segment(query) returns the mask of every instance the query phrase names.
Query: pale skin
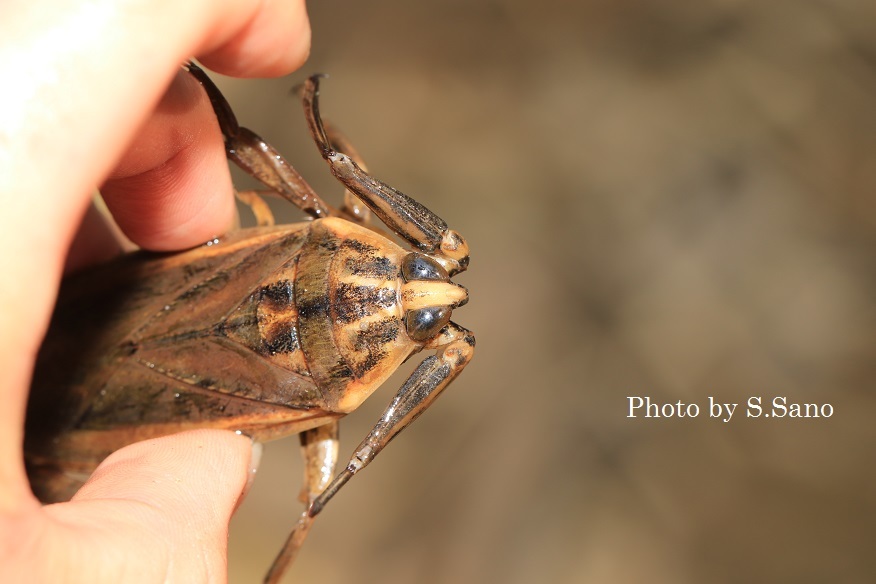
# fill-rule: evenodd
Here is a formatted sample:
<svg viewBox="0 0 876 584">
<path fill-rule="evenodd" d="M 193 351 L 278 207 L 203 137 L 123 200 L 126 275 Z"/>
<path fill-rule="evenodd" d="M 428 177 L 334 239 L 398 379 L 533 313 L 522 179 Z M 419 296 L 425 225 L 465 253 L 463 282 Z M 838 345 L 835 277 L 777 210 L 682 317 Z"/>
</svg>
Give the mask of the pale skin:
<svg viewBox="0 0 876 584">
<path fill-rule="evenodd" d="M 64 268 L 79 267 L 119 251 L 99 224 L 87 220 L 88 234 L 75 235 L 98 186 L 124 233 L 138 245 L 158 251 L 192 247 L 227 230 L 234 218 L 233 193 L 222 140 L 213 112 L 199 85 L 179 68 L 192 55 L 214 71 L 237 76 L 279 76 L 297 69 L 308 55 L 310 33 L 303 0 L 96 0 L 78 3 L 67 0 L 12 0 L 0 4 L 0 286 L 0 500 L 0 582 L 225 582 L 228 521 L 243 493 L 255 461 L 249 439 L 221 430 L 192 432 L 126 447 L 105 461 L 72 502 L 42 507 L 30 493 L 22 458 L 24 413 L 35 355 L 47 327 Z"/>
</svg>

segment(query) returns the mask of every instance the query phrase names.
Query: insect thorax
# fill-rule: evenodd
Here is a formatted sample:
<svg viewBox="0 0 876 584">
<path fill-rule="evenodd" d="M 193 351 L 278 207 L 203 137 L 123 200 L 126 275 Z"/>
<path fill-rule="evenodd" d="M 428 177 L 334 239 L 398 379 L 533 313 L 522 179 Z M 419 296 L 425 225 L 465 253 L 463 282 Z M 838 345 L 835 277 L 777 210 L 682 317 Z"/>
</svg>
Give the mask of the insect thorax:
<svg viewBox="0 0 876 584">
<path fill-rule="evenodd" d="M 340 412 L 351 412 L 399 366 L 419 346 L 408 338 L 404 329 L 404 315 L 400 300 L 401 275 L 400 263 L 406 252 L 394 243 L 370 230 L 339 219 L 327 219 L 314 222 L 307 242 L 303 245 L 297 262 L 291 301 L 297 314 L 296 343 L 300 348 L 309 370 L 330 408 Z M 265 314 L 276 314 L 290 310 L 266 294 L 263 304 Z"/>
</svg>

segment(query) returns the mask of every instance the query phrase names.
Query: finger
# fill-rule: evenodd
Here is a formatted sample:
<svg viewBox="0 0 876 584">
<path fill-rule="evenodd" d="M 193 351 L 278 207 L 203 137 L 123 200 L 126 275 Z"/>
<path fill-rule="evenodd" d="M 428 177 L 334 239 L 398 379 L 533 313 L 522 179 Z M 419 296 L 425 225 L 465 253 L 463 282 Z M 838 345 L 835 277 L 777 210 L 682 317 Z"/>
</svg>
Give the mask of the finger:
<svg viewBox="0 0 876 584">
<path fill-rule="evenodd" d="M 103 205 L 95 199 L 88 207 L 75 237 L 71 244 L 65 264 L 64 273 L 68 274 L 79 270 L 89 265 L 107 261 L 121 254 L 129 246 L 133 247 L 120 232 L 117 226 L 113 223 Z"/>
<path fill-rule="evenodd" d="M 297 12 L 287 12 L 283 1 L 241 0 L 177 0 L 65 2 L 61 0 L 35 0 L 1 5 L 4 28 L 16 34 L 0 37 L 0 76 L 13 91 L 4 91 L 0 118 L 0 190 L 4 210 L 0 220 L 0 265 L 4 274 L 0 286 L 0 360 L 0 396 L 5 406 L 0 413 L 0 511 L 16 509 L 28 494 L 20 453 L 27 391 L 35 354 L 47 325 L 67 249 L 93 190 L 106 179 L 183 62 L 192 55 L 207 54 L 228 71 L 237 57 L 249 59 L 235 70 L 249 74 L 285 72 L 303 59 L 303 48 L 293 35 L 301 34 L 305 15 L 302 0 L 289 0 Z M 266 66 L 259 68 L 256 51 L 264 51 Z M 266 40 L 247 42 L 251 34 Z"/>
<path fill-rule="evenodd" d="M 293 0 L 280 2 L 265 2 L 249 23 L 228 41 L 215 50 L 199 54 L 199 60 L 207 67 L 223 74 L 241 77 L 252 77 L 256 76 L 271 77 L 283 75 L 299 68 L 309 56 L 311 33 L 304 0 Z"/>
<path fill-rule="evenodd" d="M 111 176 L 101 189 L 104 200 L 124 234 L 141 247 L 161 251 L 181 249 L 199 244 L 228 230 L 233 221 L 235 211 L 232 188 L 222 136 L 209 100 L 200 84 L 185 71 L 180 70 L 156 109 L 138 133 L 138 137 L 122 158 Z"/>
<path fill-rule="evenodd" d="M 53 281 L 60 273 L 64 253 L 91 193 L 106 177 L 166 88 L 181 62 L 194 54 L 216 55 L 215 61 L 229 70 L 237 54 L 249 60 L 233 69 L 250 74 L 287 72 L 304 58 L 306 47 L 298 36 L 308 29 L 302 0 L 263 2 L 259 0 L 155 0 L 118 3 L 114 0 L 72 3 L 55 0 L 36 0 L 3 7 L 2 19 L 6 28 L 17 32 L 0 40 L 0 74 L 15 91 L 4 92 L 0 118 L 0 193 L 12 195 L 4 203 L 3 226 L 14 225 L 16 229 L 0 229 L 0 249 L 28 249 L 29 255 L 9 258 L 5 272 L 21 276 L 10 280 L 28 282 L 27 289 L 0 285 L 0 304 L 15 306 L 25 301 L 43 309 L 50 301 Z M 19 330 L 22 324 L 14 314 L 14 322 L 0 322 L 6 330 Z M 22 314 L 30 329 L 40 330 L 40 322 Z M 265 66 L 261 68 L 255 51 L 264 51 Z M 251 35 L 263 40 L 247 42 Z"/>
<path fill-rule="evenodd" d="M 81 214 L 88 194 L 109 172 L 171 80 L 178 64 L 193 54 L 204 54 L 223 69 L 251 75 L 288 72 L 305 57 L 306 14 L 301 0 L 267 2 L 242 0 L 176 2 L 169 0 L 118 3 L 113 0 L 98 0 L 84 4 L 38 0 L 4 10 L 3 21 L 10 29 L 25 32 L 0 45 L 0 62 L 6 79 L 16 83 L 16 91 L 4 93 L 4 107 L 0 115 L 0 134 L 17 146 L 9 159 L 1 159 L 0 183 L 27 177 L 27 182 L 1 192 L 38 193 L 44 196 L 24 198 L 33 209 L 44 212 L 45 234 L 66 244 L 72 233 L 70 218 Z M 66 191 L 76 193 L 75 198 L 60 195 Z M 161 30 L 160 40 L 149 31 Z M 53 50 L 62 41 L 64 50 Z M 235 64 L 237 57 L 247 61 Z"/>
<path fill-rule="evenodd" d="M 226 573 L 227 530 L 230 519 L 251 472 L 251 442 L 248 438 L 223 431 L 201 430 L 142 442 L 116 452 L 103 463 L 71 502 L 44 508 L 50 521 L 38 546 L 50 546 L 57 555 L 42 555 L 52 561 L 44 578 L 36 581 L 62 581 L 65 574 L 53 573 L 54 566 L 63 566 L 66 573 L 75 573 L 80 581 L 143 581 L 205 582 L 223 580 Z"/>
</svg>

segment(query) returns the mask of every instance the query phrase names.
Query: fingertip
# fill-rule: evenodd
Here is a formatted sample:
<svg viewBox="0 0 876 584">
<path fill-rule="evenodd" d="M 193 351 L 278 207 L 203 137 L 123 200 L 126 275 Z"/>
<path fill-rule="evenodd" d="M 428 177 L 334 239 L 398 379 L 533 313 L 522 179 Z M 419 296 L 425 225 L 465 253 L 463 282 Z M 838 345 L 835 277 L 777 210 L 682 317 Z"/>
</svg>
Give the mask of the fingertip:
<svg viewBox="0 0 876 584">
<path fill-rule="evenodd" d="M 244 27 L 232 38 L 221 46 L 199 57 L 200 61 L 207 67 L 219 73 L 237 77 L 276 77 L 288 74 L 300 68 L 310 55 L 311 30 L 304 0 L 295 1 L 262 3 L 248 25 Z"/>
<path fill-rule="evenodd" d="M 116 222 L 128 238 L 141 247 L 156 251 L 171 251 L 198 245 L 228 230 L 234 223 L 236 212 L 223 139 L 213 110 L 202 86 L 188 74 L 181 71 L 168 89 L 155 111 L 140 129 L 137 137 L 122 158 L 114 172 L 101 188 L 101 193 Z"/>
<path fill-rule="evenodd" d="M 217 163 L 209 158 L 190 151 L 177 156 L 163 165 L 137 176 L 118 181 L 104 192 L 105 200 L 119 226 L 128 238 L 142 248 L 154 251 L 174 251 L 194 247 L 231 230 L 235 223 L 236 213 L 230 180 L 225 181 L 220 178 L 229 172 L 224 159 Z"/>
<path fill-rule="evenodd" d="M 101 574 L 101 581 L 126 581 L 126 575 L 137 574 L 141 581 L 221 581 L 227 568 L 227 542 L 229 521 L 246 484 L 252 461 L 252 441 L 244 436 L 222 430 L 197 430 L 137 443 L 117 451 L 106 459 L 70 502 L 47 506 L 42 509 L 50 522 L 42 547 L 54 548 L 60 560 L 53 565 L 77 565 L 77 581 L 95 581 L 86 575 Z M 65 575 L 46 566 L 43 571 L 54 576 L 43 581 L 53 581 Z"/>
<path fill-rule="evenodd" d="M 132 444 L 110 455 L 96 470 L 73 500 L 85 500 L 106 498 L 127 499 L 155 504 L 164 509 L 176 508 L 183 516 L 199 513 L 208 501 L 212 516 L 216 510 L 224 510 L 217 515 L 228 518 L 247 482 L 253 461 L 252 440 L 245 436 L 224 430 L 195 430 Z"/>
<path fill-rule="evenodd" d="M 252 442 L 252 446 L 250 460 L 246 482 L 242 491 L 236 503 L 233 513 L 237 510 L 250 491 L 256 476 L 261 460 L 263 452 L 263 445 L 259 442 Z"/>
</svg>

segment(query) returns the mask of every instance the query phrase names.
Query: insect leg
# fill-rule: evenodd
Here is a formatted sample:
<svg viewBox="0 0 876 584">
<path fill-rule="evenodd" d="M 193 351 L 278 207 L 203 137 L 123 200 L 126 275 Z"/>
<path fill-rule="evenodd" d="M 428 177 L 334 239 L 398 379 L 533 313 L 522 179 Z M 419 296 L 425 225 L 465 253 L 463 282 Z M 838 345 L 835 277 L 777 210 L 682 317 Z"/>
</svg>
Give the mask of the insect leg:
<svg viewBox="0 0 876 584">
<path fill-rule="evenodd" d="M 257 191 L 251 190 L 245 191 L 234 191 L 237 199 L 248 206 L 255 217 L 257 226 L 272 226 L 276 223 L 271 209 Z"/>
<path fill-rule="evenodd" d="M 332 174 L 369 207 L 391 230 L 410 243 L 413 248 L 431 254 L 444 265 L 450 275 L 466 270 L 469 261 L 468 246 L 460 234 L 448 228 L 446 222 L 420 203 L 394 188 L 372 177 L 359 166 L 351 155 L 338 149 L 320 116 L 318 101 L 320 76 L 311 76 L 303 86 L 302 97 L 306 116 L 311 133 L 324 159 L 329 163 Z"/>
<path fill-rule="evenodd" d="M 352 456 L 346 467 L 312 503 L 309 510 L 310 517 L 315 517 L 338 491 L 355 474 L 369 464 L 392 439 L 431 405 L 438 396 L 458 375 L 471 359 L 474 350 L 475 338 L 471 332 L 451 322 L 429 347 L 438 349 L 436 354 L 425 358 L 402 386 L 370 433 L 361 443 Z"/>
<path fill-rule="evenodd" d="M 334 149 L 346 153 L 356 163 L 358 167 L 367 172 L 367 168 L 361 156 L 346 136 L 327 120 L 323 120 L 324 128 L 328 139 Z M 357 195 L 347 188 L 344 193 L 344 201 L 342 210 L 347 217 L 361 224 L 366 225 L 370 224 L 371 213 L 368 208 Z"/>
<path fill-rule="evenodd" d="M 252 131 L 239 125 L 229 104 L 217 87 L 201 68 L 190 61 L 185 68 L 202 84 L 211 102 L 224 137 L 228 157 L 245 171 L 314 218 L 339 214 L 322 200 L 296 170 L 270 145 Z"/>
<path fill-rule="evenodd" d="M 313 502 L 326 487 L 334 474 L 338 458 L 338 421 L 333 421 L 322 426 L 303 432 L 300 436 L 302 453 L 304 461 L 304 480 L 300 497 L 305 508 L 265 578 L 265 584 L 273 584 L 279 581 L 294 560 L 308 533 L 313 521 L 313 516 L 308 513 Z"/>
</svg>

